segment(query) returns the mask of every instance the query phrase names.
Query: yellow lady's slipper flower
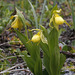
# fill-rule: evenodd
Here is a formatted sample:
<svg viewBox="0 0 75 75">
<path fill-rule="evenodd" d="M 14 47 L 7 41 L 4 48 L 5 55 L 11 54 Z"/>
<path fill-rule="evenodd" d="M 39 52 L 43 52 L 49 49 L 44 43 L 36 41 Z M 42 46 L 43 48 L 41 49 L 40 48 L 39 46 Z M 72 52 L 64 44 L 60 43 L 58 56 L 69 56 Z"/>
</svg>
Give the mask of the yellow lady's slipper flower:
<svg viewBox="0 0 75 75">
<path fill-rule="evenodd" d="M 70 26 L 58 13 L 62 12 L 61 11 L 61 9 L 59 10 L 54 10 L 53 12 L 52 19 L 51 17 L 49 25 L 51 28 L 55 27 L 58 31 L 59 29 L 59 25 L 64 24 L 62 23 L 66 23 L 69 27 Z M 51 25 L 52 21 L 54 26 L 51 26 Z"/>
<path fill-rule="evenodd" d="M 40 35 L 36 34 L 32 37 L 31 41 L 35 43 L 40 41 L 41 40 Z"/>
<path fill-rule="evenodd" d="M 57 14 L 55 14 L 55 24 L 60 25 L 64 23 L 64 19 L 60 16 Z"/>
<path fill-rule="evenodd" d="M 33 29 L 29 31 L 31 31 L 35 30 L 40 31 L 38 33 L 34 35 L 30 41 L 34 42 L 34 43 L 42 41 L 44 43 L 48 44 L 47 40 L 44 35 L 43 36 L 42 30 L 38 29 Z"/>
<path fill-rule="evenodd" d="M 14 28 L 18 28 L 20 31 L 23 25 L 21 21 L 18 16 L 19 15 L 15 15 L 10 17 L 12 18 L 10 19 L 13 19 L 15 17 L 15 20 L 11 23 L 11 27 Z"/>
</svg>

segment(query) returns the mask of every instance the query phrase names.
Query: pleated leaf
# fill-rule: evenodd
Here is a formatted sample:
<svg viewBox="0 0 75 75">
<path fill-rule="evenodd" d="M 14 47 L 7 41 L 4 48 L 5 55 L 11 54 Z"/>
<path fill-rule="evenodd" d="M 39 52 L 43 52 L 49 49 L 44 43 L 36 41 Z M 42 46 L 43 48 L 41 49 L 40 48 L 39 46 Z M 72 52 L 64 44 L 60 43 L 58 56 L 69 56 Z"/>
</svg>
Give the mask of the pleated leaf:
<svg viewBox="0 0 75 75">
<path fill-rule="evenodd" d="M 58 31 L 54 28 L 53 28 L 49 35 L 49 41 L 48 39 L 49 43 L 48 41 L 49 48 L 50 60 L 50 67 L 51 75 L 59 75 L 59 71 L 60 61 L 60 54 L 58 44 Z"/>
</svg>

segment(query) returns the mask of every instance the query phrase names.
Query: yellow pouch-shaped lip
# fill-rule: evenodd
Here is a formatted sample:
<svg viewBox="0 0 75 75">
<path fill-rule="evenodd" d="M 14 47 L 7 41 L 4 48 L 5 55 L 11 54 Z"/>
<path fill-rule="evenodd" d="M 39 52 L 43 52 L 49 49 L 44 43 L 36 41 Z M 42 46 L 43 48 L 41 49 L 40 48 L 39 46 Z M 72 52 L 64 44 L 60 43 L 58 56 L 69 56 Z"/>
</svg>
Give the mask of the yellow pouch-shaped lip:
<svg viewBox="0 0 75 75">
<path fill-rule="evenodd" d="M 36 34 L 32 37 L 31 41 L 35 43 L 40 41 L 41 40 L 40 35 Z"/>
<path fill-rule="evenodd" d="M 59 17 L 55 17 L 55 23 L 58 25 L 60 25 L 64 23 L 64 19 L 60 16 Z"/>
</svg>

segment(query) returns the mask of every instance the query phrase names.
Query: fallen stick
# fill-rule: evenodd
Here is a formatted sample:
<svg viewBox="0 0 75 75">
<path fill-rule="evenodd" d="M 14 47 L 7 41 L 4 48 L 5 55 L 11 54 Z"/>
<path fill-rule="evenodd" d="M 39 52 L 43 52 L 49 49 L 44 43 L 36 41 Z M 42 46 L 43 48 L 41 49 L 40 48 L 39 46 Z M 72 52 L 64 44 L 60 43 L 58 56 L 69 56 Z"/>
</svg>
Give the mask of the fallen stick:
<svg viewBox="0 0 75 75">
<path fill-rule="evenodd" d="M 0 72 L 0 74 L 6 73 L 7 72 L 15 68 L 24 64 L 25 62 L 18 64 L 12 67 Z"/>
<path fill-rule="evenodd" d="M 67 56 L 68 57 L 75 57 L 75 53 L 72 53 L 64 51 L 61 51 L 59 52 Z"/>
<path fill-rule="evenodd" d="M 5 71 L 0 72 L 0 74 L 7 73 L 7 72 L 11 73 L 12 72 L 23 71 L 31 73 L 31 71 L 26 69 L 13 69 L 15 70 Z"/>
</svg>

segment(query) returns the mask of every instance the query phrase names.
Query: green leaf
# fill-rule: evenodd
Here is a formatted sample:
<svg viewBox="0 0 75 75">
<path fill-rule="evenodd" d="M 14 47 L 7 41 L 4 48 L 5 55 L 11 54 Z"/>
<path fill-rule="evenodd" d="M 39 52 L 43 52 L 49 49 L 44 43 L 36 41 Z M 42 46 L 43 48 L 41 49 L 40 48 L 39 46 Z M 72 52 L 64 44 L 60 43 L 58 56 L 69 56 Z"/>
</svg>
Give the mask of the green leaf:
<svg viewBox="0 0 75 75">
<path fill-rule="evenodd" d="M 49 49 L 47 44 L 40 42 L 40 46 L 45 54 L 49 57 Z"/>
<path fill-rule="evenodd" d="M 50 62 L 50 58 L 44 53 L 44 55 L 43 62 L 46 69 L 49 75 L 51 75 L 50 66 L 49 67 Z"/>
<path fill-rule="evenodd" d="M 58 31 L 54 28 L 53 28 L 49 35 L 49 39 L 48 41 L 49 51 L 50 59 L 50 63 L 49 67 L 50 65 L 51 75 L 59 75 L 59 71 L 60 59 L 60 54 L 58 44 Z"/>
<path fill-rule="evenodd" d="M 46 69 L 43 70 L 43 75 L 49 75 Z"/>
<path fill-rule="evenodd" d="M 35 61 L 34 70 L 34 75 L 42 75 L 42 63 L 41 59 L 37 59 L 36 63 Z"/>
<path fill-rule="evenodd" d="M 40 58 L 40 49 L 39 45 L 38 45 L 34 43 L 33 42 L 32 51 L 32 57 L 33 57 L 35 61 L 39 58 Z"/>
<path fill-rule="evenodd" d="M 66 59 L 66 57 L 62 54 L 60 54 L 60 64 L 59 68 L 60 66 L 59 70 L 61 70 L 61 68 L 62 68 L 64 63 Z"/>
<path fill-rule="evenodd" d="M 32 72 L 34 73 L 34 68 L 35 62 L 31 57 L 27 57 L 25 56 L 27 64 L 27 65 Z"/>
</svg>

